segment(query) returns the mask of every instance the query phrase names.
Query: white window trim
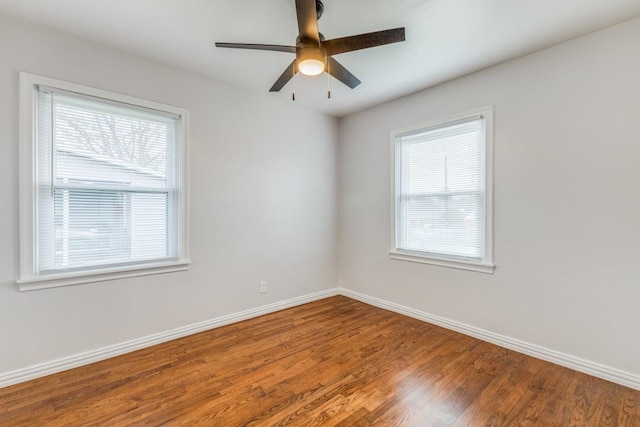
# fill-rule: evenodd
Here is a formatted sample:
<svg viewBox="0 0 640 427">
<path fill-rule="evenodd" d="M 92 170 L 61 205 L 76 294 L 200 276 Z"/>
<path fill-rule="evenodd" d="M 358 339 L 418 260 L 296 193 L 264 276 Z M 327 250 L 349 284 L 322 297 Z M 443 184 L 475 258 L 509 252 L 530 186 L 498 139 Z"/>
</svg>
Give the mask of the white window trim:
<svg viewBox="0 0 640 427">
<path fill-rule="evenodd" d="M 37 75 L 20 72 L 19 125 L 19 210 L 20 276 L 17 282 L 20 291 L 25 291 L 140 276 L 189 270 L 189 221 L 188 142 L 189 116 L 187 110 L 168 105 Z M 87 271 L 73 271 L 43 275 L 39 276 L 35 274 L 35 263 L 34 254 L 36 222 L 35 162 L 36 124 L 34 120 L 36 111 L 36 92 L 35 85 L 47 86 L 100 98 L 166 112 L 171 112 L 182 117 L 180 154 L 182 189 L 181 193 L 182 251 L 181 257 L 175 261 L 140 263 L 134 265 L 92 269 Z"/>
<path fill-rule="evenodd" d="M 390 258 L 398 260 L 422 263 L 473 271 L 492 274 L 495 268 L 493 261 L 493 128 L 493 108 L 489 106 L 469 111 L 463 114 L 452 115 L 428 122 L 392 131 L 391 136 L 391 156 L 390 221 Z M 484 259 L 478 262 L 445 257 L 439 257 L 435 254 L 404 250 L 396 247 L 396 144 L 397 136 L 406 133 L 467 119 L 476 116 L 483 116 L 485 120 L 485 207 L 484 217 L 485 221 Z"/>
</svg>

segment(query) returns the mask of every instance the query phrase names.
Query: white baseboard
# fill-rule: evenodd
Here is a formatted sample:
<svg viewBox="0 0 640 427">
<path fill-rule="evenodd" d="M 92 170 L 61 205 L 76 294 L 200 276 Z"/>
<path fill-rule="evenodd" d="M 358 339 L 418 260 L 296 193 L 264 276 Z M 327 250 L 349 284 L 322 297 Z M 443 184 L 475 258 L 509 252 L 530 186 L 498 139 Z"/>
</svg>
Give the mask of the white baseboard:
<svg viewBox="0 0 640 427">
<path fill-rule="evenodd" d="M 23 382 L 89 364 L 172 340 L 266 314 L 337 295 L 339 294 L 339 290 L 336 288 L 314 293 L 267 305 L 193 324 L 102 348 L 83 353 L 4 373 L 0 373 L 0 388 Z"/>
<path fill-rule="evenodd" d="M 491 343 L 499 346 L 562 366 L 635 389 L 640 391 L 640 375 L 638 375 L 543 347 L 482 329 L 456 321 L 448 319 L 378 298 L 340 287 L 339 294 L 358 300 L 367 304 L 408 316 Z"/>
<path fill-rule="evenodd" d="M 395 303 L 344 288 L 336 288 L 314 293 L 228 315 L 110 346 L 36 365 L 0 374 L 0 388 L 38 378 L 89 364 L 190 335 L 259 316 L 337 295 L 342 295 L 381 308 L 411 317 L 531 356 L 600 378 L 635 389 L 640 391 L 640 376 L 604 365 L 512 338 Z"/>
</svg>

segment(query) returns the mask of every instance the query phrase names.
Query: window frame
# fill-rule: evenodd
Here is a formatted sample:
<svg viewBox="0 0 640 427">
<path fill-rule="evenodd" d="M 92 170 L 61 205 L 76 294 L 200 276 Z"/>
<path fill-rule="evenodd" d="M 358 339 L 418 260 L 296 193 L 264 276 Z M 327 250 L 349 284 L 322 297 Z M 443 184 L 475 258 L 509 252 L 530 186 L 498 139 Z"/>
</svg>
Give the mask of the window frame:
<svg viewBox="0 0 640 427">
<path fill-rule="evenodd" d="M 390 143 L 391 148 L 390 229 L 390 247 L 389 254 L 391 259 L 422 263 L 492 274 L 495 268 L 493 256 L 493 107 L 489 106 L 469 111 L 462 114 L 451 115 L 427 122 L 391 131 Z M 399 142 L 398 138 L 404 134 L 423 131 L 433 128 L 450 125 L 480 116 L 484 118 L 484 155 L 485 167 L 484 210 L 484 256 L 480 261 L 461 259 L 451 256 L 440 256 L 436 253 L 401 249 L 397 247 L 397 227 L 396 218 L 398 194 L 398 185 L 397 176 L 398 168 L 396 155 Z"/>
<path fill-rule="evenodd" d="M 188 142 L 189 116 L 188 110 L 181 108 L 117 93 L 29 73 L 20 72 L 19 107 L 19 220 L 20 268 L 19 277 L 16 282 L 20 291 L 25 291 L 103 281 L 188 270 L 190 265 L 189 254 L 189 221 Z M 180 141 L 178 149 L 179 177 L 180 181 L 178 201 L 179 229 L 182 250 L 177 259 L 168 261 L 136 262 L 123 265 L 91 268 L 74 271 L 65 271 L 38 275 L 36 268 L 37 208 L 36 170 L 37 118 L 37 86 L 45 86 L 79 94 L 103 99 L 107 102 L 130 104 L 133 108 L 140 107 L 174 114 L 180 116 Z"/>
</svg>

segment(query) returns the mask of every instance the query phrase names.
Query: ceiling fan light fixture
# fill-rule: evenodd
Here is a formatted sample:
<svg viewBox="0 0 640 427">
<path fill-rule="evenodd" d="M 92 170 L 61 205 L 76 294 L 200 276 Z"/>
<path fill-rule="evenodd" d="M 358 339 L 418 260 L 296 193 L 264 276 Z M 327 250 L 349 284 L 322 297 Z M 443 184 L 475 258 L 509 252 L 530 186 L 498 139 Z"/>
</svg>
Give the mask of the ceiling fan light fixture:
<svg viewBox="0 0 640 427">
<path fill-rule="evenodd" d="M 326 55 L 323 49 L 314 47 L 305 47 L 298 50 L 297 67 L 299 72 L 308 76 L 315 76 L 324 72 L 326 64 Z"/>
<path fill-rule="evenodd" d="M 310 76 L 315 76 L 320 74 L 324 71 L 325 67 L 324 61 L 319 60 L 317 59 L 312 58 L 308 59 L 304 59 L 298 63 L 298 68 L 299 72 L 305 75 Z"/>
</svg>

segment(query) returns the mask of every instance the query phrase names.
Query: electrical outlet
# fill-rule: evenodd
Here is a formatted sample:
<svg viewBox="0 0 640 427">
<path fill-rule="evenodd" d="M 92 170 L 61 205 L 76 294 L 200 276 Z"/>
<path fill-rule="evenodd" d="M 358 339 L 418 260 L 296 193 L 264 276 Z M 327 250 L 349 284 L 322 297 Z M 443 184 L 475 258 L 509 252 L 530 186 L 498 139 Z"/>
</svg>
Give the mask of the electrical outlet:
<svg viewBox="0 0 640 427">
<path fill-rule="evenodd" d="M 265 281 L 260 281 L 259 288 L 259 293 L 262 294 L 266 293 L 267 291 L 267 282 Z"/>
</svg>

